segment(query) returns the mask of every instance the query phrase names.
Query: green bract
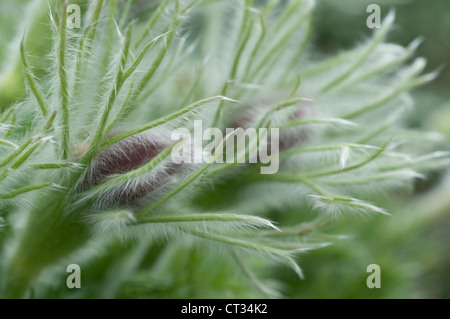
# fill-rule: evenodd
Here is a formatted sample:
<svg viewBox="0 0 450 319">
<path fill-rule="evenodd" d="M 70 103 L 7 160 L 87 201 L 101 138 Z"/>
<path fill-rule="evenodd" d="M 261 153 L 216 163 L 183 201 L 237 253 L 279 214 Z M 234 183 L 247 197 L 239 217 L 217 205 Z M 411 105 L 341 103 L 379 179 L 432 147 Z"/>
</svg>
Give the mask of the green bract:
<svg viewBox="0 0 450 319">
<path fill-rule="evenodd" d="M 330 245 L 336 240 L 322 235 L 326 227 L 348 214 L 390 213 L 372 202 L 374 194 L 390 194 L 393 190 L 407 186 L 424 171 L 448 165 L 448 153 L 432 153 L 428 136 L 402 127 L 401 119 L 412 106 L 410 90 L 433 79 L 436 74 L 422 74 L 425 63 L 422 58 L 412 59 L 418 41 L 405 48 L 385 41 L 394 21 L 394 14 L 389 14 L 374 35 L 355 49 L 325 58 L 315 55 L 311 42 L 314 1 L 190 0 L 137 1 L 75 1 L 81 8 L 81 28 L 69 29 L 65 23 L 71 14 L 63 1 L 35 1 L 28 6 L 17 6 L 25 12 L 33 9 L 37 16 L 27 19 L 27 28 L 21 43 L 14 42 L 12 55 L 2 54 L 3 65 L 9 65 L 1 75 L 0 99 L 0 259 L 1 265 L 0 296 L 17 298 L 59 296 L 88 297 L 191 297 L 196 285 L 203 285 L 201 296 L 209 296 L 208 291 L 228 289 L 227 297 L 258 296 L 279 296 L 273 284 L 257 272 L 274 261 L 285 264 L 303 278 L 297 254 Z M 257 164 L 206 163 L 174 169 L 166 164 L 175 141 L 165 144 L 143 162 L 119 172 L 113 170 L 94 183 L 88 178 L 99 169 L 98 159 L 102 156 L 133 156 L 125 146 L 137 136 L 155 145 L 168 138 L 174 128 L 191 127 L 195 119 L 203 120 L 203 125 L 225 130 L 230 123 L 243 121 L 249 109 L 255 127 L 278 127 L 286 147 L 280 149 L 280 170 L 274 175 L 260 175 Z M 79 263 L 83 274 L 82 290 L 66 288 L 66 266 Z M 39 47 L 31 39 L 40 27 L 40 36 L 47 46 Z M 293 116 L 298 108 L 303 108 L 302 115 Z M 236 272 L 248 280 L 236 280 Z"/>
</svg>

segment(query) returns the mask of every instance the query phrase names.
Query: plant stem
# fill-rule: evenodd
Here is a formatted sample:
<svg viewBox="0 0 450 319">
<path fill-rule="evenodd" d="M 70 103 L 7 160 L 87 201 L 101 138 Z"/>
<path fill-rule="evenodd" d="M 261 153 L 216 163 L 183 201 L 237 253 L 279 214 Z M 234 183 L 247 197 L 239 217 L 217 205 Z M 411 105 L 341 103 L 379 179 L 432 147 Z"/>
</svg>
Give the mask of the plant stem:
<svg viewBox="0 0 450 319">
<path fill-rule="evenodd" d="M 72 211 L 71 198 L 73 195 L 68 189 L 58 188 L 47 194 L 39 206 L 35 207 L 29 216 L 26 226 L 20 233 L 19 242 L 10 262 L 7 266 L 7 271 L 6 282 L 3 288 L 2 297 L 9 298 L 21 298 L 25 297 L 28 288 L 45 267 L 59 261 L 70 253 L 74 251 L 86 242 L 90 237 L 90 233 L 87 225 L 83 222 L 81 217 L 84 215 L 84 210 L 78 211 Z M 80 173 L 78 170 L 69 177 L 64 185 L 71 185 L 75 180 L 79 178 Z"/>
<path fill-rule="evenodd" d="M 64 1 L 64 4 L 61 16 L 60 25 L 59 63 L 60 96 L 61 101 L 62 127 L 62 155 L 63 159 L 68 159 L 69 155 L 70 135 L 70 129 L 69 127 L 70 123 L 69 116 L 69 93 L 67 76 L 66 61 L 67 39 L 66 29 L 67 11 L 67 1 Z"/>
</svg>

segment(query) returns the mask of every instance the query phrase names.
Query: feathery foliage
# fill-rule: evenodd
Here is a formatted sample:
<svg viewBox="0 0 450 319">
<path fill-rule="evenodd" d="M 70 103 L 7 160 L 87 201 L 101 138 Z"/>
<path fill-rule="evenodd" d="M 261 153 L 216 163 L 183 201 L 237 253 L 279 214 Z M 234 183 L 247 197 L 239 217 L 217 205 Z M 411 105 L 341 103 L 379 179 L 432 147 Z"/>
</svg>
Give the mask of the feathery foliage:
<svg viewBox="0 0 450 319">
<path fill-rule="evenodd" d="M 436 74 L 423 74 L 425 60 L 413 57 L 418 41 L 405 48 L 385 41 L 395 21 L 391 12 L 371 38 L 352 50 L 325 58 L 317 57 L 311 43 L 314 0 L 266 1 L 175 0 L 171 1 L 78 1 L 82 9 L 82 29 L 67 29 L 67 2 L 52 1 L 50 8 L 35 0 L 30 6 L 43 6 L 47 17 L 29 26 L 11 61 L 3 54 L 4 64 L 20 64 L 26 89 L 25 97 L 18 96 L 14 104 L 1 104 L 0 123 L 0 295 L 7 297 L 41 297 L 56 296 L 91 297 L 191 297 L 196 285 L 204 287 L 196 296 L 220 296 L 206 281 L 215 281 L 231 290 L 231 297 L 253 296 L 278 297 L 277 286 L 259 275 L 262 268 L 276 262 L 286 265 L 303 278 L 297 255 L 327 246 L 335 242 L 324 236 L 325 228 L 350 214 L 390 213 L 372 202 L 373 194 L 386 194 L 409 185 L 426 171 L 449 165 L 448 153 L 434 152 L 429 143 L 433 137 L 402 127 L 402 116 L 414 106 L 408 91 L 432 80 Z M 260 175 L 258 164 L 227 164 L 213 163 L 172 165 L 169 154 L 178 141 L 170 141 L 170 131 L 182 127 L 192 128 L 197 118 L 207 126 L 223 129 L 234 126 L 280 128 L 280 171 L 272 175 Z M 84 290 L 71 291 L 65 287 L 65 267 L 73 262 L 82 266 Z M 33 52 L 28 35 L 38 25 L 52 41 L 47 51 Z M 235 275 L 247 277 L 244 285 Z M 40 61 L 29 58 L 41 54 Z"/>
</svg>

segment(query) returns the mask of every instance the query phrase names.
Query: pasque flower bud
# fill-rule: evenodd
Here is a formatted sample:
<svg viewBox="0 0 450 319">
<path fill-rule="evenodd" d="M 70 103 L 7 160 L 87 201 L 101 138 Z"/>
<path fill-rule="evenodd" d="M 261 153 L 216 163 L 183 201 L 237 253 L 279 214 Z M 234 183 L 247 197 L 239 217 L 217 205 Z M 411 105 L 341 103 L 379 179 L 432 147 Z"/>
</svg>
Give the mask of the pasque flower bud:
<svg viewBox="0 0 450 319">
<path fill-rule="evenodd" d="M 123 176 L 144 166 L 150 162 L 163 151 L 171 146 L 175 142 L 170 139 L 170 134 L 164 131 L 156 131 L 150 130 L 126 138 L 110 146 L 103 150 L 95 157 L 87 171 L 82 184 L 83 190 L 88 190 L 103 185 L 117 177 Z M 143 172 L 137 176 L 132 176 L 128 179 L 119 181 L 116 185 L 111 182 L 106 191 L 102 192 L 99 197 L 95 202 L 100 204 L 101 208 L 115 207 L 130 204 L 156 190 L 172 181 L 180 174 L 184 171 L 184 167 L 190 165 L 183 163 L 179 164 L 175 163 L 169 154 L 162 162 L 149 171 Z"/>
<path fill-rule="evenodd" d="M 233 128 L 240 128 L 245 129 L 258 126 L 260 119 L 263 117 L 264 113 L 268 111 L 268 103 L 255 103 L 247 106 L 245 111 L 235 118 L 233 120 L 228 127 Z M 282 111 L 283 115 L 273 114 L 271 120 L 273 128 L 288 122 L 293 122 L 305 119 L 309 117 L 311 112 L 311 102 L 305 100 L 300 103 L 299 104 Z M 294 126 L 292 127 L 284 128 L 280 131 L 278 151 L 282 151 L 292 147 L 296 144 L 307 139 L 310 133 L 308 129 L 303 126 Z"/>
</svg>

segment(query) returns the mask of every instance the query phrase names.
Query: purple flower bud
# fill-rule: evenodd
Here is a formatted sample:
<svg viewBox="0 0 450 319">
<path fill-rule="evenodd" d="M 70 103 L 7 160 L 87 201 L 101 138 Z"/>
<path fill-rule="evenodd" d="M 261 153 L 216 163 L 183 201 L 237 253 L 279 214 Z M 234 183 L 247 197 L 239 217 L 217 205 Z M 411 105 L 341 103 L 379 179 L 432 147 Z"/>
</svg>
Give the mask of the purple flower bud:
<svg viewBox="0 0 450 319">
<path fill-rule="evenodd" d="M 123 174 L 125 174 L 140 168 L 147 164 L 159 154 L 175 142 L 170 139 L 170 135 L 165 132 L 146 131 L 126 138 L 108 147 L 100 152 L 94 159 L 90 165 L 84 178 L 82 185 L 82 190 L 88 190 Z M 183 171 L 184 163 L 178 164 L 174 163 L 170 155 L 153 170 L 130 180 L 128 182 L 119 184 L 116 189 L 113 189 L 109 192 L 101 195 L 96 202 L 101 203 L 102 208 L 127 205 L 145 196 L 164 185 L 173 181 L 175 176 Z"/>
<path fill-rule="evenodd" d="M 256 104 L 248 105 L 245 111 L 242 113 L 230 123 L 228 127 L 233 128 L 241 128 L 245 129 L 257 126 L 264 113 L 268 111 L 268 104 Z M 303 141 L 307 140 L 311 132 L 311 131 L 303 126 L 294 126 L 280 130 L 279 143 L 279 151 L 287 150 L 288 149 Z M 273 115 L 274 118 L 272 124 L 273 127 L 277 127 L 277 125 L 300 120 L 305 119 L 309 117 L 312 109 L 311 102 L 305 101 L 293 108 L 289 108 L 288 110 L 284 110 L 283 113 L 288 115 L 281 118 L 276 114 Z"/>
</svg>

